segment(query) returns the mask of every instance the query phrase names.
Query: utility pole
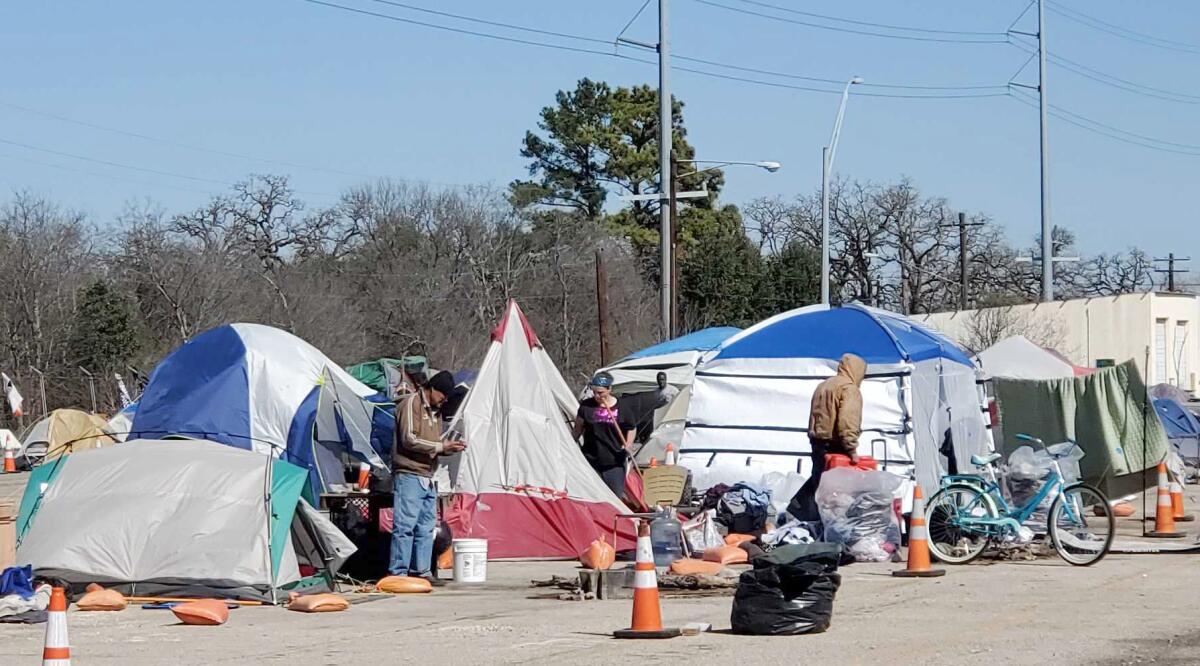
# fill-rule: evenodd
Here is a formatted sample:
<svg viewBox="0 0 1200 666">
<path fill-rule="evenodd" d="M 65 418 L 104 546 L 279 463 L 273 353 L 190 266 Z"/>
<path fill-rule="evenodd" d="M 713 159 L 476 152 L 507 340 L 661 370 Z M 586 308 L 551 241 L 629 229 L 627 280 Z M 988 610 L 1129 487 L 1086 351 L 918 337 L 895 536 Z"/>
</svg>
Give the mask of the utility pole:
<svg viewBox="0 0 1200 666">
<path fill-rule="evenodd" d="M 1172 251 L 1166 259 L 1157 258 L 1152 261 L 1157 262 L 1166 262 L 1168 266 L 1166 270 L 1156 268 L 1153 272 L 1167 274 L 1168 286 L 1167 291 L 1172 292 L 1176 292 L 1176 286 L 1175 277 L 1176 273 L 1183 273 L 1188 272 L 1181 269 L 1177 270 L 1175 267 L 1176 262 L 1185 262 L 1190 261 L 1190 258 L 1177 258 Z"/>
<path fill-rule="evenodd" d="M 1038 43 L 1039 77 L 1038 84 L 1040 120 L 1040 164 L 1041 188 L 1042 280 L 1042 302 L 1050 302 L 1054 300 L 1053 283 L 1054 262 L 1049 194 L 1048 151 L 1048 110 L 1046 68 L 1046 44 L 1044 10 L 1045 0 L 1038 0 Z"/>
<path fill-rule="evenodd" d="M 678 162 L 671 150 L 670 169 L 669 209 L 671 222 L 671 292 L 672 296 L 671 329 L 667 337 L 672 338 L 677 337 L 680 333 L 679 299 L 678 246 L 678 215 L 677 210 Z"/>
<path fill-rule="evenodd" d="M 596 287 L 596 294 L 598 318 L 598 329 L 600 345 L 600 362 L 602 367 L 607 366 L 609 357 L 608 310 L 607 275 L 602 250 L 597 249 L 595 253 Z"/>
<path fill-rule="evenodd" d="M 661 333 L 664 340 L 671 338 L 672 329 L 672 228 L 673 224 L 670 197 L 670 191 L 674 186 L 666 181 L 671 180 L 672 124 L 672 99 L 669 86 L 669 39 L 668 0 L 659 0 L 659 39 L 657 47 L 659 62 L 660 135 L 659 140 L 660 188 L 661 284 Z"/>
<path fill-rule="evenodd" d="M 88 383 L 91 401 L 91 413 L 94 414 L 97 412 L 97 400 L 95 384 L 95 380 L 93 374 L 85 368 L 81 366 L 78 366 L 80 371 L 86 376 Z"/>
<path fill-rule="evenodd" d="M 965 213 L 959 211 L 957 224 L 941 225 L 943 227 L 957 227 L 959 232 L 959 310 L 966 310 L 969 306 L 969 269 L 967 245 L 967 227 L 984 226 L 982 222 L 967 223 Z"/>
</svg>

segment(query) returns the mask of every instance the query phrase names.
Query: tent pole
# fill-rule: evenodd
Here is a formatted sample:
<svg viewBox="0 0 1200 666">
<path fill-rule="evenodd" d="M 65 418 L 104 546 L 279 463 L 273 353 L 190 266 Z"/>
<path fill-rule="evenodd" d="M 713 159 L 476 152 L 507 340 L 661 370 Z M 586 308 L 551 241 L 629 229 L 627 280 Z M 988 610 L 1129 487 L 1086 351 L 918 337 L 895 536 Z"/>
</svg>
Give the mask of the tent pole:
<svg viewBox="0 0 1200 666">
<path fill-rule="evenodd" d="M 265 550 L 266 564 L 271 601 L 273 605 L 277 605 L 276 584 L 276 575 L 271 551 L 272 541 L 272 488 L 273 480 L 272 476 L 274 456 L 269 454 L 266 458 L 266 466 L 264 476 L 264 500 L 266 512 L 266 546 Z"/>
</svg>

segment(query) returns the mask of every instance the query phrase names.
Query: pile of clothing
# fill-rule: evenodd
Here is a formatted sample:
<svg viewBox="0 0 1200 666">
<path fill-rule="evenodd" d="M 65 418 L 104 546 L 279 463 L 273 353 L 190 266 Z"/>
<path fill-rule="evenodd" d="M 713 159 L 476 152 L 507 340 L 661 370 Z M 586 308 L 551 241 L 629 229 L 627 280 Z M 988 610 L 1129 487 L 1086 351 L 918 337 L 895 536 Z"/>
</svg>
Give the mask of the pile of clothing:
<svg viewBox="0 0 1200 666">
<path fill-rule="evenodd" d="M 824 472 L 816 496 L 818 507 L 824 528 L 823 541 L 844 544 L 849 555 L 859 562 L 887 562 L 898 550 L 900 543 L 899 518 L 896 493 L 902 482 L 900 478 L 887 472 L 861 470 L 854 468 L 837 468 Z"/>
</svg>

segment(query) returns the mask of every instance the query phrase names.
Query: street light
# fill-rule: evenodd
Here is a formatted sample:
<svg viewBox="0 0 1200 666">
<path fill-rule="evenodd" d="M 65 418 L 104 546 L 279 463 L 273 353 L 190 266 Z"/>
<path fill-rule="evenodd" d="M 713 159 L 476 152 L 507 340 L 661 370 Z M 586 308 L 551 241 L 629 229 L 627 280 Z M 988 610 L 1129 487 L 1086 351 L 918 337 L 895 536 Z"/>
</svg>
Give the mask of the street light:
<svg viewBox="0 0 1200 666">
<path fill-rule="evenodd" d="M 772 173 L 776 172 L 782 167 L 781 163 L 774 161 L 723 161 L 701 160 L 675 160 L 676 164 L 683 163 L 696 165 L 701 164 L 709 164 L 714 165 L 708 167 L 676 176 L 680 178 L 715 169 L 727 166 L 751 166 L 761 168 Z"/>
<path fill-rule="evenodd" d="M 821 275 L 821 300 L 822 304 L 828 305 L 830 301 L 830 252 L 828 210 L 828 181 L 842 125 L 850 87 L 863 82 L 861 77 L 855 76 L 848 81 L 844 89 L 835 123 L 829 144 L 822 149 L 822 189 L 821 193 L 822 221 L 822 241 L 821 256 L 822 260 Z"/>
</svg>

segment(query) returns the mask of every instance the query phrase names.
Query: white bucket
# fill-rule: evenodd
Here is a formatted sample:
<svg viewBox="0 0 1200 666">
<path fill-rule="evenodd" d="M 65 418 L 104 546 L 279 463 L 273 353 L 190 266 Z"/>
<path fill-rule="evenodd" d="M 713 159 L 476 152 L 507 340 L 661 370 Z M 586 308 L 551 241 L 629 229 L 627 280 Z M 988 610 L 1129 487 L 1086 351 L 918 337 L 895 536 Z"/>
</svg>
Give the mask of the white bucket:
<svg viewBox="0 0 1200 666">
<path fill-rule="evenodd" d="M 453 553 L 453 572 L 454 580 L 459 583 L 481 583 L 486 582 L 487 559 L 487 541 L 483 539 L 454 539 L 452 543 Z"/>
</svg>

